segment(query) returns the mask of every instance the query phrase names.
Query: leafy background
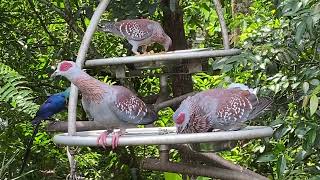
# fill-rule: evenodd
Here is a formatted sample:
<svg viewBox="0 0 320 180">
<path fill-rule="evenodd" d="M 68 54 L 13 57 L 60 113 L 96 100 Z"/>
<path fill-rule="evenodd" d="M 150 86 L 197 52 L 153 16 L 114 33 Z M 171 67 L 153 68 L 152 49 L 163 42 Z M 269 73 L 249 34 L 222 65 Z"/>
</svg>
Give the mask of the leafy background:
<svg viewBox="0 0 320 180">
<path fill-rule="evenodd" d="M 226 21 L 231 32 L 239 27 L 241 32 L 236 40 L 232 42 L 234 47 L 242 49 L 244 53 L 229 58 L 211 59 L 210 70 L 214 73 L 198 73 L 193 75 L 194 89 L 200 90 L 227 85 L 231 82 L 244 83 L 259 90 L 259 94 L 271 96 L 275 101 L 272 111 L 262 119 L 251 123 L 253 125 L 271 125 L 274 129 L 274 137 L 243 142 L 230 151 L 219 152 L 224 158 L 251 169 L 272 179 L 307 179 L 314 180 L 320 178 L 320 159 L 319 155 L 320 141 L 318 98 L 320 93 L 319 68 L 320 53 L 319 36 L 320 3 L 316 0 L 288 0 L 282 1 L 252 0 L 245 13 L 232 14 L 232 1 L 222 1 Z M 0 171 L 0 179 L 19 178 L 18 173 L 26 143 L 32 132 L 32 128 L 30 122 L 40 104 L 45 101 L 48 94 L 59 92 L 70 86 L 68 82 L 62 79 L 54 81 L 48 78 L 56 63 L 63 59 L 75 59 L 80 45 L 81 39 L 98 1 L 90 0 L 81 0 L 65 1 L 27 0 L 11 1 L 5 0 L 0 2 L 0 143 L 0 158 L 3 162 Z M 143 179 L 182 179 L 178 174 L 147 171 L 137 171 L 137 161 L 143 157 L 158 156 L 157 146 L 139 147 L 120 148 L 114 151 L 105 151 L 98 148 L 85 147 L 78 149 L 78 171 L 81 176 L 92 179 L 128 179 L 136 177 Z M 184 24 L 186 36 L 193 47 L 207 47 L 222 48 L 220 29 L 213 2 L 205 0 L 180 1 L 184 14 Z M 43 126 L 36 138 L 30 159 L 24 179 L 64 179 L 69 172 L 65 148 L 56 146 L 51 140 L 52 134 L 48 134 Z M 146 0 L 137 0 L 127 1 L 113 0 L 103 15 L 103 19 L 119 19 L 145 17 L 160 21 L 163 15 L 158 1 Z M 96 32 L 88 58 L 130 55 L 130 47 L 126 41 L 108 34 Z M 147 77 L 139 80 L 140 84 L 138 91 L 143 96 L 159 92 L 159 82 L 157 78 Z M 168 108 L 159 112 L 160 118 L 155 124 L 159 126 L 173 126 L 171 116 L 173 111 Z M 93 69 L 88 71 L 101 80 L 116 83 L 120 82 L 106 74 L 107 69 Z M 55 116 L 55 120 L 66 120 L 66 111 Z M 173 158 L 179 161 L 179 155 L 172 151 Z M 79 112 L 78 119 L 83 115 Z"/>
</svg>

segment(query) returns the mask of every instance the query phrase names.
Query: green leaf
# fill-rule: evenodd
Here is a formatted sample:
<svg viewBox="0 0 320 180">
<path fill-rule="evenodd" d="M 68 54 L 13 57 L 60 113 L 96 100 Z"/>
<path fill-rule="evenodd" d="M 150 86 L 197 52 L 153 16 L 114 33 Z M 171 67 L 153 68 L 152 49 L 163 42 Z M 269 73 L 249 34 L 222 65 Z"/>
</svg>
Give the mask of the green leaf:
<svg viewBox="0 0 320 180">
<path fill-rule="evenodd" d="M 320 85 L 318 85 L 314 90 L 313 88 L 312 94 L 313 94 L 317 95 L 320 91 Z"/>
<path fill-rule="evenodd" d="M 308 82 L 304 82 L 303 85 L 303 91 L 306 95 L 309 89 L 309 83 Z"/>
<path fill-rule="evenodd" d="M 180 174 L 174 173 L 164 172 L 164 174 L 165 180 L 182 180 L 182 176 Z"/>
<path fill-rule="evenodd" d="M 300 44 L 301 41 L 304 34 L 306 30 L 306 22 L 302 21 L 301 21 L 297 28 L 295 38 L 296 43 L 299 44 Z"/>
<path fill-rule="evenodd" d="M 278 160 L 277 163 L 277 172 L 278 178 L 282 177 L 286 168 L 286 160 L 284 156 L 285 155 L 281 155 Z"/>
<path fill-rule="evenodd" d="M 295 158 L 295 161 L 298 162 L 302 161 L 306 156 L 307 155 L 307 151 L 303 150 L 300 150 L 297 154 Z"/>
<path fill-rule="evenodd" d="M 318 107 L 318 97 L 314 94 L 313 94 L 310 99 L 310 115 L 312 116 L 316 111 Z"/>
<path fill-rule="evenodd" d="M 267 162 L 276 161 L 276 156 L 271 152 L 267 152 L 269 153 L 266 153 L 258 157 L 258 160 L 257 158 L 256 162 Z"/>
<path fill-rule="evenodd" d="M 305 96 L 303 97 L 303 101 L 302 105 L 303 109 L 306 109 L 307 105 L 309 101 L 309 96 Z"/>
<path fill-rule="evenodd" d="M 281 138 L 288 133 L 291 129 L 292 128 L 286 127 L 283 125 L 282 125 L 275 131 L 274 136 L 276 139 L 280 139 Z"/>
<path fill-rule="evenodd" d="M 318 86 L 320 82 L 318 79 L 312 79 L 310 82 L 310 84 L 315 85 L 313 86 Z"/>
<path fill-rule="evenodd" d="M 314 176 L 308 179 L 309 180 L 320 180 L 320 175 L 315 175 L 317 176 Z"/>
<path fill-rule="evenodd" d="M 316 138 L 317 134 L 317 132 L 316 128 L 313 128 L 311 129 L 307 132 L 305 141 L 304 142 L 303 147 L 305 150 L 309 150 L 312 149 L 312 148 L 315 143 Z"/>
<path fill-rule="evenodd" d="M 303 127 L 299 126 L 301 127 L 297 127 L 294 132 L 297 137 L 301 139 L 304 138 L 304 137 L 306 134 L 310 129 L 309 127 Z"/>
</svg>

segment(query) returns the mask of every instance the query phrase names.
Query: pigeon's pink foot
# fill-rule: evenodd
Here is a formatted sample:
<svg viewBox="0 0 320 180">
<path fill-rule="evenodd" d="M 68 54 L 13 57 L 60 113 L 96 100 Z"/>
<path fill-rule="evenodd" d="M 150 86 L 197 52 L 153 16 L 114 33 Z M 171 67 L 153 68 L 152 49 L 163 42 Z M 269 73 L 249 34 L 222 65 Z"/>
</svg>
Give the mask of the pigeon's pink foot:
<svg viewBox="0 0 320 180">
<path fill-rule="evenodd" d="M 123 135 L 124 133 L 125 135 L 125 130 L 119 130 L 121 131 L 114 132 L 112 136 L 112 149 L 113 149 L 117 148 L 119 141 L 119 137 Z"/>
<path fill-rule="evenodd" d="M 97 144 L 101 146 L 105 149 L 106 149 L 106 143 L 107 145 L 106 139 L 107 141 L 107 137 L 111 132 L 108 130 L 102 133 L 101 134 L 97 139 Z"/>
</svg>

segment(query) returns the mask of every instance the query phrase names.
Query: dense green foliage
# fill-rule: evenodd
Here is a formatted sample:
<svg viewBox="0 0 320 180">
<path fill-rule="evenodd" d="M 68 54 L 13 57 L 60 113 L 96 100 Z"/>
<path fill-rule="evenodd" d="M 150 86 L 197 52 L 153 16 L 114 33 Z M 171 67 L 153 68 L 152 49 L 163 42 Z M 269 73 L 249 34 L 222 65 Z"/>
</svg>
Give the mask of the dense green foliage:
<svg viewBox="0 0 320 180">
<path fill-rule="evenodd" d="M 273 179 L 320 179 L 320 158 L 319 154 L 320 144 L 320 112 L 318 108 L 318 99 L 320 91 L 320 71 L 319 67 L 320 57 L 320 3 L 316 0 L 293 0 L 279 1 L 253 0 L 250 6 L 248 14 L 240 14 L 232 18 L 230 1 L 223 1 L 225 17 L 230 30 L 240 27 L 241 33 L 235 47 L 243 49 L 243 53 L 237 56 L 219 59 L 212 59 L 211 69 L 221 74 L 201 73 L 193 75 L 195 91 L 226 85 L 232 82 L 244 83 L 259 89 L 259 94 L 273 97 L 275 101 L 272 111 L 262 119 L 251 123 L 255 125 L 271 125 L 275 131 L 272 138 L 242 142 L 233 150 L 220 153 L 223 157 Z M 0 129 L 0 158 L 3 162 L 0 171 L 0 179 L 17 177 L 25 144 L 32 133 L 31 120 L 40 104 L 46 99 L 46 95 L 64 90 L 70 83 L 64 80 L 51 80 L 48 75 L 54 70 L 53 66 L 62 59 L 75 59 L 83 35 L 98 1 L 87 0 L 75 1 L 50 1 L 42 0 L 36 1 L 28 0 L 12 1 L 6 0 L 0 2 Z M 133 176 L 140 176 L 144 179 L 172 179 L 176 174 L 142 171 L 137 175 L 138 160 L 143 157 L 158 156 L 157 146 L 119 148 L 114 151 L 86 147 L 78 149 L 77 163 L 79 175 L 93 179 L 109 177 L 111 179 L 128 179 Z M 222 47 L 218 18 L 214 10 L 213 2 L 205 0 L 184 1 L 180 4 L 184 11 L 184 25 L 187 38 L 192 42 L 198 37 L 203 37 L 204 41 L 192 43 L 194 47 Z M 64 179 L 68 173 L 69 166 L 65 149 L 54 144 L 51 139 L 52 135 L 45 132 L 44 127 L 36 137 L 28 169 L 33 171 L 26 175 L 27 179 Z M 159 1 L 140 0 L 124 1 L 111 1 L 102 19 L 119 19 L 143 17 L 159 20 L 163 17 Z M 130 47 L 125 40 L 104 33 L 96 32 L 88 57 L 105 57 L 130 55 Z M 137 91 L 143 96 L 159 92 L 159 79 L 150 77 L 138 80 Z M 160 118 L 155 124 L 159 126 L 173 126 L 171 116 L 173 111 L 168 108 L 159 112 Z M 119 83 L 116 79 L 106 76 L 105 72 L 97 71 L 103 68 L 97 68 L 87 71 L 104 82 Z M 66 112 L 54 116 L 58 120 L 66 120 Z M 173 156 L 177 161 L 180 157 L 173 151 Z M 78 120 L 83 116 L 79 111 Z"/>
</svg>

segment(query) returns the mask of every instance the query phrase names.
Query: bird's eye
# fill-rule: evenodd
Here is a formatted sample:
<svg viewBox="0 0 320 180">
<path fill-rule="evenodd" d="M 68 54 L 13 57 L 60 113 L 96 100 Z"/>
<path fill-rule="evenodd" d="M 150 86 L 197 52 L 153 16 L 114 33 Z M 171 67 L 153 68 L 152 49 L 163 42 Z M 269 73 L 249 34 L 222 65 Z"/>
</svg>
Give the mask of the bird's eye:
<svg viewBox="0 0 320 180">
<path fill-rule="evenodd" d="M 176 123 L 178 124 L 182 124 L 183 123 L 185 118 L 185 114 L 184 113 L 180 113 L 177 118 Z"/>
<path fill-rule="evenodd" d="M 72 66 L 72 64 L 68 62 L 63 62 L 60 66 L 59 70 L 61 71 L 65 71 L 69 70 Z"/>
</svg>

